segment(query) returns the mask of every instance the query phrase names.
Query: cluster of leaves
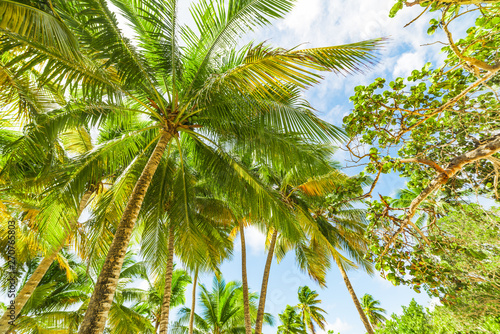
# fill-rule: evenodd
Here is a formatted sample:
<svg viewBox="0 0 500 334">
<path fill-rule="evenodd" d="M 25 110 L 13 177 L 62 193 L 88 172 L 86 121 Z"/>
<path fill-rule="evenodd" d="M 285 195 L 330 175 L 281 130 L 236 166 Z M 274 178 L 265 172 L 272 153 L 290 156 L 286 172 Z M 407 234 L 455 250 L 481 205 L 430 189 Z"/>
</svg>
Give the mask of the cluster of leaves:
<svg viewBox="0 0 500 334">
<path fill-rule="evenodd" d="M 474 76 L 462 69 L 445 71 L 441 69 L 431 70 L 430 63 L 420 70 L 414 70 L 406 80 L 398 78 L 386 85 L 386 79 L 378 78 L 371 85 L 355 87 L 355 94 L 351 99 L 355 108 L 344 120 L 348 133 L 359 138 L 360 142 L 371 146 L 369 153 L 370 162 L 366 170 L 370 173 L 376 173 L 379 169 L 383 173 L 397 172 L 408 179 L 408 188 L 422 190 L 426 184 L 425 180 L 432 179 L 436 171 L 428 166 L 416 163 L 401 163 L 407 159 L 423 159 L 432 161 L 441 166 L 445 166 L 454 158 L 472 150 L 495 134 L 500 125 L 500 118 L 497 112 L 500 106 L 500 101 L 493 91 L 482 91 L 463 99 L 453 108 L 448 108 L 441 112 L 438 108 L 459 94 L 476 80 Z M 494 163 L 467 165 L 461 174 L 446 188 L 450 196 L 458 196 L 473 189 L 481 194 L 494 195 L 498 190 Z M 390 156 L 394 148 L 398 149 L 396 158 Z"/>
<path fill-rule="evenodd" d="M 408 307 L 403 306 L 403 314 L 400 316 L 392 314 L 390 319 L 385 322 L 384 326 L 376 330 L 376 334 L 408 334 L 412 333 L 419 334 L 429 334 L 434 333 L 430 321 L 430 317 L 425 313 L 424 308 L 413 299 L 412 300 Z"/>
</svg>

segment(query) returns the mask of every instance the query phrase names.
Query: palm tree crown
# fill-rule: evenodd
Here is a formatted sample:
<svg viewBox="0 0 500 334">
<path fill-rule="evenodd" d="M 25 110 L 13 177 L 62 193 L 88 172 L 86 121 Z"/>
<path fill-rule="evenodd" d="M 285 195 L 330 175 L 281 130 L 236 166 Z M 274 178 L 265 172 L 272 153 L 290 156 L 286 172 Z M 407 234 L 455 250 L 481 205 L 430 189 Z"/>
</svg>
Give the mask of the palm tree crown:
<svg viewBox="0 0 500 334">
<path fill-rule="evenodd" d="M 318 293 L 307 286 L 303 286 L 298 288 L 298 295 L 299 303 L 296 307 L 300 310 L 302 321 L 308 330 L 313 334 L 317 333 L 316 332 L 315 324 L 324 331 L 325 327 L 325 319 L 323 315 L 327 312 L 315 305 L 322 303 L 318 298 Z"/>
<path fill-rule="evenodd" d="M 372 295 L 366 293 L 361 299 L 361 304 L 365 313 L 370 321 L 371 324 L 375 327 L 383 323 L 386 319 L 384 315 L 386 311 L 380 307 L 380 302 L 374 299 Z"/>
</svg>

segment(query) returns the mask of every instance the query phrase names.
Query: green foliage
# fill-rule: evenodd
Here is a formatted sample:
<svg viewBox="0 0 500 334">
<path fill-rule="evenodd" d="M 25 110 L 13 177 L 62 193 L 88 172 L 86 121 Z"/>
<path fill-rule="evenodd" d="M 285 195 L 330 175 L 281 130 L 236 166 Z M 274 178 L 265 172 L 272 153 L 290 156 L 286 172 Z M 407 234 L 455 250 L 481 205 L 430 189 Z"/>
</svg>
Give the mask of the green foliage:
<svg viewBox="0 0 500 334">
<path fill-rule="evenodd" d="M 500 272 L 500 245 L 498 241 L 500 230 L 500 216 L 497 208 L 488 210 L 473 204 L 455 203 L 455 207 L 447 210 L 446 215 L 438 219 L 429 231 L 428 238 L 432 241 L 431 245 L 404 243 L 397 241 L 394 247 L 376 264 L 376 268 L 381 271 L 384 277 L 396 284 L 406 284 L 412 286 L 419 293 L 423 287 L 430 295 L 439 297 L 447 307 L 447 312 L 454 313 L 456 318 L 466 323 L 474 323 L 485 317 L 497 315 L 500 310 L 500 293 L 498 276 Z M 372 246 L 372 251 L 379 254 L 382 250 L 381 246 Z"/>
<path fill-rule="evenodd" d="M 425 311 L 423 307 L 412 300 L 408 307 L 403 306 L 403 314 L 399 316 L 393 313 L 390 319 L 387 320 L 383 326 L 379 326 L 376 330 L 376 334 L 425 334 L 429 333 L 444 334 L 456 334 L 460 333 L 467 334 L 475 334 L 484 333 L 493 334 L 497 333 L 500 328 L 500 320 L 498 316 L 476 317 L 474 321 L 469 321 L 466 319 L 462 318 L 463 314 L 459 315 L 455 313 L 447 306 L 436 306 L 433 312 Z"/>
<path fill-rule="evenodd" d="M 389 82 L 383 78 L 378 78 L 368 85 L 356 87 L 351 100 L 354 104 L 354 111 L 344 119 L 347 133 L 369 149 L 355 156 L 368 162 L 365 172 L 380 175 L 396 173 L 407 180 L 407 189 L 401 189 L 398 198 L 384 196 L 370 202 L 368 217 L 370 223 L 367 235 L 371 242 L 369 258 L 376 261 L 376 269 L 382 272 L 382 276 L 396 285 L 408 284 L 418 293 L 425 289 L 429 294 L 439 297 L 458 318 L 473 322 L 474 315 L 480 318 L 491 315 L 497 309 L 498 291 L 498 248 L 498 210 L 467 204 L 473 195 L 499 201 L 499 147 L 495 144 L 498 137 L 500 100 L 498 94 L 498 73 L 500 69 L 497 52 L 500 41 L 498 19 L 500 4 L 496 1 L 418 1 L 408 2 L 397 0 L 389 15 L 393 16 L 405 6 L 420 5 L 433 16 L 429 23 L 429 35 L 442 28 L 449 44 L 443 49 L 447 57 L 443 66 L 435 68 L 429 62 L 421 69 L 416 69 L 406 78 L 401 77 Z M 472 27 L 457 24 L 459 17 L 462 22 L 475 22 Z M 349 147 L 353 153 L 357 152 L 354 139 Z M 482 146 L 492 148 L 485 153 Z"/>
<path fill-rule="evenodd" d="M 426 313 L 421 305 L 417 304 L 413 299 L 407 307 L 403 306 L 403 314 L 400 316 L 392 314 L 390 319 L 385 322 L 384 326 L 376 330 L 376 334 L 430 334 L 435 333 L 432 327 L 430 318 Z"/>
<path fill-rule="evenodd" d="M 279 313 L 279 318 L 281 323 L 278 327 L 278 332 L 276 333 L 283 334 L 306 334 L 305 326 L 298 311 L 296 307 L 294 307 L 287 305 L 286 309 L 280 315 Z"/>
</svg>

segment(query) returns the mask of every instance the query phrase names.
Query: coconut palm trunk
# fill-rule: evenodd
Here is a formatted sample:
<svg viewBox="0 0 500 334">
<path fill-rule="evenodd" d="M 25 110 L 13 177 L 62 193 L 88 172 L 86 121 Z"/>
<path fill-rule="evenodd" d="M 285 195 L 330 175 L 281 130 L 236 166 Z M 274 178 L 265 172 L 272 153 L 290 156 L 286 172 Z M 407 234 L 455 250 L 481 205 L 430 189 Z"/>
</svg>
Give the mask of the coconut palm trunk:
<svg viewBox="0 0 500 334">
<path fill-rule="evenodd" d="M 261 334 L 262 330 L 263 321 L 265 306 L 266 297 L 271 266 L 274 253 L 275 246 L 278 233 L 279 232 L 275 229 L 272 235 L 269 247 L 268 254 L 264 271 L 264 274 L 262 282 L 260 297 L 259 304 L 256 321 L 255 330 L 255 334 Z"/>
<path fill-rule="evenodd" d="M 251 321 L 249 300 L 248 289 L 247 273 L 246 262 L 246 248 L 245 241 L 243 220 L 240 218 L 239 224 L 241 244 L 242 262 L 242 281 L 243 295 L 244 309 L 245 331 L 246 334 L 252 334 L 252 328 Z"/>
<path fill-rule="evenodd" d="M 189 325 L 189 334 L 193 334 L 194 323 L 194 319 L 196 302 L 196 290 L 198 275 L 198 268 L 196 268 L 194 275 L 193 283 L 192 296 L 192 303 L 190 312 Z"/>
<path fill-rule="evenodd" d="M 44 257 L 38 266 L 14 299 L 14 313 L 12 314 L 8 309 L 0 319 L 0 333 L 6 333 L 12 320 L 15 320 L 31 296 L 33 292 L 40 282 L 59 253 L 66 244 L 67 239 L 75 229 L 77 224 L 78 219 L 88 203 L 92 194 L 92 191 L 86 191 L 81 199 L 79 207 L 76 216 L 59 245 L 48 255 Z"/>
<path fill-rule="evenodd" d="M 84 319 L 78 334 L 99 334 L 103 332 L 106 321 L 114 296 L 123 263 L 127 250 L 134 225 L 136 221 L 147 190 L 154 174 L 160 162 L 167 145 L 172 137 L 169 133 L 163 133 L 135 186 L 127 204 L 111 245 L 101 272 L 99 276 Z"/>
<path fill-rule="evenodd" d="M 166 273 L 163 301 L 161 309 L 160 326 L 159 334 L 167 334 L 168 328 L 169 315 L 172 287 L 173 264 L 174 252 L 174 229 L 175 228 L 171 227 L 169 232 L 168 251 L 168 255 Z"/>
<path fill-rule="evenodd" d="M 372 328 L 370 323 L 366 315 L 363 310 L 361 305 L 357 297 L 348 277 L 345 271 L 341 265 L 336 261 L 347 288 L 351 296 L 359 314 L 362 321 L 368 334 L 374 334 L 373 328 Z"/>
</svg>

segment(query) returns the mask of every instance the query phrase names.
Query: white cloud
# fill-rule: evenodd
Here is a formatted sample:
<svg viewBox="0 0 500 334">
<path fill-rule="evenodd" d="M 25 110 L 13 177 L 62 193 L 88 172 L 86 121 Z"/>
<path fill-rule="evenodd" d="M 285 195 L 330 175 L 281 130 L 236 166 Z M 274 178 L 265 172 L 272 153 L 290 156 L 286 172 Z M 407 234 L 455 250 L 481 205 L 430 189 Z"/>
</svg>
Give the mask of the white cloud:
<svg viewBox="0 0 500 334">
<path fill-rule="evenodd" d="M 331 108 L 329 112 L 325 113 L 321 113 L 317 116 L 319 116 L 324 120 L 332 124 L 339 125 L 343 124 L 342 123 L 343 117 L 344 117 L 348 114 L 349 110 L 346 108 L 340 105 L 336 105 Z"/>
<path fill-rule="evenodd" d="M 265 250 L 265 246 L 266 236 L 256 228 L 252 226 L 251 226 L 245 229 L 245 239 L 247 247 L 248 247 L 253 255 L 260 255 L 264 254 Z"/>
<path fill-rule="evenodd" d="M 298 45 L 302 48 L 328 46 L 351 43 L 378 37 L 389 37 L 378 58 L 379 63 L 368 70 L 363 74 L 344 77 L 340 75 L 325 75 L 325 80 L 320 84 L 306 93 L 307 97 L 316 109 L 324 112 L 330 110 L 329 105 L 334 98 L 352 95 L 354 86 L 370 84 L 375 77 L 389 77 L 393 74 L 402 75 L 408 74 L 414 69 L 419 69 L 428 61 L 439 62 L 444 56 L 439 52 L 442 45 L 436 44 L 425 46 L 443 38 L 439 31 L 433 36 L 427 36 L 426 31 L 430 15 L 426 14 L 405 29 L 405 25 L 419 15 L 422 9 L 417 6 L 403 9 L 395 18 L 389 18 L 389 12 L 395 0 L 339 0 L 335 1 L 323 0 L 298 0 L 294 9 L 282 20 L 273 22 L 274 27 L 270 27 L 259 31 L 251 37 L 256 40 L 269 40 L 273 45 L 292 48 Z M 404 52 L 404 57 L 399 56 Z"/>
<path fill-rule="evenodd" d="M 349 323 L 345 322 L 339 318 L 336 318 L 335 322 L 333 323 L 328 323 L 326 326 L 326 331 L 323 333 L 327 334 L 329 330 L 334 330 L 332 331 L 336 334 L 340 332 L 341 333 L 348 331 L 351 329 L 352 329 L 352 327 Z"/>
<path fill-rule="evenodd" d="M 421 69 L 425 64 L 425 53 L 420 50 L 417 52 L 411 52 L 405 53 L 399 57 L 395 66 L 393 73 L 394 77 L 406 77 L 411 74 L 412 71 L 416 69 Z"/>
<path fill-rule="evenodd" d="M 296 34 L 304 36 L 308 35 L 315 20 L 323 14 L 320 12 L 322 5 L 322 0 L 308 0 L 306 1 L 298 1 L 291 13 L 288 14 L 285 19 L 278 24 L 278 28 L 285 30 L 293 30 Z"/>
</svg>

